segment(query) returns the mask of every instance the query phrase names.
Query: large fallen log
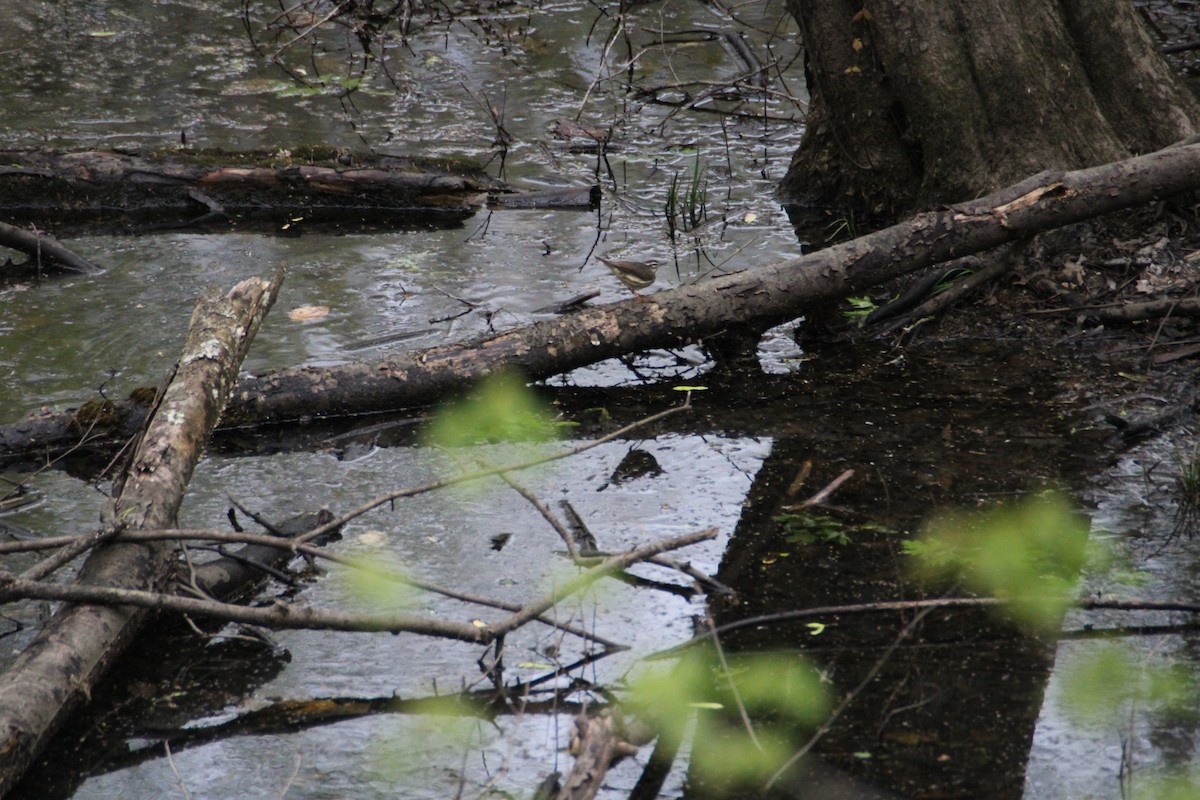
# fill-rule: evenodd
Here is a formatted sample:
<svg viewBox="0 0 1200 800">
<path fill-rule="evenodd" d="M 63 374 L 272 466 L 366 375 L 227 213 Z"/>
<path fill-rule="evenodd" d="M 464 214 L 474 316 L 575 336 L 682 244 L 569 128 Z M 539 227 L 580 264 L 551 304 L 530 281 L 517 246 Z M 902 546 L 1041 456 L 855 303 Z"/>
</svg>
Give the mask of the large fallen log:
<svg viewBox="0 0 1200 800">
<path fill-rule="evenodd" d="M 163 588 L 173 560 L 168 557 L 171 546 L 163 542 L 135 543 L 102 543 L 125 530 L 173 527 L 189 479 L 235 380 L 248 346 L 276 295 L 281 275 L 270 281 L 252 278 L 237 285 L 228 295 L 213 294 L 199 301 L 180 361 L 106 513 L 106 523 L 76 581 L 79 586 L 155 590 Z M 53 616 L 0 680 L 0 795 L 7 793 L 70 711 L 89 696 L 93 686 L 140 627 L 145 610 L 126 606 L 67 605 Z M 27 570 L 20 578 L 41 578 L 76 552 L 76 548 Z M 11 594 L 0 586 L 0 597 Z"/>
<path fill-rule="evenodd" d="M 234 152 L 178 149 L 138 154 L 114 152 L 0 151 L 0 214 L 7 220 L 56 227 L 99 223 L 110 233 L 121 225 L 135 229 L 189 226 L 220 229 L 259 225 L 290 234 L 316 224 L 330 223 L 355 227 L 384 225 L 389 227 L 454 225 L 487 203 L 513 208 L 591 208 L 599 198 L 596 186 L 521 195 L 473 165 L 462 160 L 363 155 L 336 148 L 306 147 L 272 152 Z"/>
<path fill-rule="evenodd" d="M 1047 172 L 980 199 L 919 215 L 889 228 L 791 261 L 726 275 L 633 300 L 588 309 L 477 340 L 432 348 L 379 360 L 332 367 L 300 367 L 271 372 L 239 383 L 223 418 L 225 425 L 248 425 L 392 410 L 432 403 L 499 369 L 518 369 L 534 381 L 623 354 L 696 342 L 731 328 L 762 330 L 819 306 L 908 273 L 1061 226 L 1200 188 L 1200 144 L 1189 144 L 1122 161 L 1073 172 Z M 78 421 L 69 413 L 0 427 L 0 453 L 18 451 L 26 441 L 30 451 L 47 457 L 77 445 L 83 431 L 100 436 L 96 415 Z M 125 425 L 140 412 L 133 404 L 117 404 L 112 407 L 112 419 Z"/>
<path fill-rule="evenodd" d="M 303 367 L 272 372 L 238 384 L 225 418 L 233 425 L 315 416 L 331 416 L 396 409 L 433 402 L 499 369 L 519 369 L 531 379 L 542 379 L 618 355 L 697 342 L 732 327 L 762 330 L 804 314 L 807 310 L 929 266 L 1103 214 L 1200 188 L 1200 144 L 1167 148 L 1144 156 L 1073 172 L 1047 172 L 980 199 L 921 214 L 881 231 L 787 262 L 732 274 L 627 301 L 590 309 L 463 344 L 447 345 L 375 361 L 327 368 Z"/>
</svg>

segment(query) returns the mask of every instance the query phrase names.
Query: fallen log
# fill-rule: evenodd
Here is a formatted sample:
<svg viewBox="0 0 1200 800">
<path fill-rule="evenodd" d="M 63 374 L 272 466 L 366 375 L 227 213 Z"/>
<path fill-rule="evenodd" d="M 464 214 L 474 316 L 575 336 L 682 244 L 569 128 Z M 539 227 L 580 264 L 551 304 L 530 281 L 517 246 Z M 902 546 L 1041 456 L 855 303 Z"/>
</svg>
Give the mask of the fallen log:
<svg viewBox="0 0 1200 800">
<path fill-rule="evenodd" d="M 806 311 L 905 274 L 1072 223 L 1200 188 L 1200 143 L 1167 148 L 1147 155 L 1078 171 L 1043 173 L 983 198 L 923 214 L 881 231 L 787 262 L 726 275 L 632 300 L 591 308 L 477 340 L 441 346 L 378 360 L 331 367 L 300 367 L 275 371 L 239 382 L 222 419 L 225 425 L 261 425 L 317 417 L 338 417 L 427 405 L 465 388 L 482 377 L 502 369 L 517 369 L 534 381 L 623 354 L 693 343 L 735 327 L 759 331 L 802 315 Z M 76 446 L 80 431 L 95 429 L 89 421 L 75 422 L 67 412 L 52 426 L 44 420 L 32 450 L 49 455 Z M 19 453 L 21 422 L 0 427 L 0 444 Z M 138 413 L 130 406 L 116 403 L 115 418 Z M 75 433 L 65 439 L 51 439 L 48 428 Z"/>
<path fill-rule="evenodd" d="M 279 273 L 270 281 L 249 278 L 223 297 L 215 293 L 201 300 L 194 314 L 182 356 L 126 472 L 105 515 L 108 520 L 75 583 L 84 588 L 160 589 L 168 579 L 170 546 L 164 543 L 102 543 L 122 531 L 172 527 L 190 476 L 224 404 L 249 345 L 276 294 L 281 277 Z M 129 606 L 67 605 L 53 616 L 0 680 L 0 795 L 6 794 L 73 708 L 88 698 L 92 688 L 142 624 L 145 612 Z M 41 578 L 55 565 L 44 562 L 20 575 L 20 579 Z M 76 550 L 71 549 L 54 562 L 62 562 Z"/>
<path fill-rule="evenodd" d="M 978 200 L 923 214 L 889 228 L 788 262 L 727 275 L 632 300 L 589 309 L 470 342 L 437 347 L 375 361 L 326 368 L 302 367 L 271 372 L 239 384 L 225 413 L 228 424 L 250 424 L 318 416 L 335 416 L 396 409 L 434 402 L 499 369 L 517 369 L 535 381 L 626 353 L 689 344 L 738 325 L 760 331 L 801 315 L 814 306 L 852 294 L 907 273 L 1068 224 L 1200 187 L 1200 144 L 1169 148 L 1128 160 L 1072 172 L 1047 172 Z"/>
<path fill-rule="evenodd" d="M 608 769 L 618 760 L 636 753 L 638 748 L 622 739 L 611 711 L 606 709 L 596 714 L 580 713 L 575 720 L 575 730 L 572 735 L 569 751 L 575 758 L 572 770 L 563 782 L 555 796 L 555 800 L 593 800 L 600 789 Z"/>
<path fill-rule="evenodd" d="M 293 234 L 309 226 L 331 223 L 346 227 L 454 226 L 486 204 L 513 208 L 592 208 L 598 200 L 597 187 L 571 188 L 549 192 L 519 193 L 464 160 L 364 155 L 337 148 L 306 147 L 272 152 L 234 152 L 183 149 L 139 154 L 116 152 L 0 151 L 0 210 L 7 219 L 47 226 L 105 226 L 98 232 L 113 231 L 115 222 L 134 230 L 186 227 L 209 229 L 252 226 Z"/>
</svg>

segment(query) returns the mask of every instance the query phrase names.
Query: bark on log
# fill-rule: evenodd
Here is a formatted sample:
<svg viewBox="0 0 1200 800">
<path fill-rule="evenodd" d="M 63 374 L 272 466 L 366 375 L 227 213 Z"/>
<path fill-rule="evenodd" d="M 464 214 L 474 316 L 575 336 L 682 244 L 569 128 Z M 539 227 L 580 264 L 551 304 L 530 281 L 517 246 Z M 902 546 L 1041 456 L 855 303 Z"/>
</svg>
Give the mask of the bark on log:
<svg viewBox="0 0 1200 800">
<path fill-rule="evenodd" d="M 472 342 L 442 346 L 377 361 L 328 368 L 302 367 L 274 372 L 240 383 L 226 411 L 230 424 L 266 423 L 310 416 L 332 416 L 390 410 L 434 402 L 499 369 L 516 369 L 536 380 L 627 353 L 696 342 L 735 325 L 761 330 L 801 315 L 809 309 L 916 270 L 1099 215 L 1200 188 L 1200 145 L 1186 145 L 1080 171 L 1044 173 L 981 199 L 922 214 L 884 230 L 791 261 L 728 275 L 632 300 L 585 310 Z"/>
<path fill-rule="evenodd" d="M 232 387 L 248 346 L 275 297 L 281 274 L 270 281 L 252 279 L 242 282 L 224 297 L 215 293 L 201 300 L 195 311 L 181 360 L 128 470 L 118 497 L 111 504 L 109 530 L 173 527 L 189 478 Z M 7 793 L 73 707 L 89 698 L 91 689 L 138 629 L 146 613 L 135 608 L 77 605 L 64 607 L 44 625 L 38 635 L 0 679 L 0 796 Z M 87 559 L 76 582 L 82 585 L 159 590 L 168 577 L 167 543 L 103 544 Z"/>
<path fill-rule="evenodd" d="M 311 417 L 333 417 L 413 407 L 435 402 L 488 374 L 506 368 L 521 370 L 530 380 L 542 379 L 621 354 L 691 343 L 735 326 L 760 330 L 801 315 L 810 309 L 910 272 L 1099 215 L 1200 188 L 1200 144 L 1189 144 L 1102 166 L 1065 173 L 1045 173 L 978 200 L 922 214 L 884 230 L 791 261 L 728 275 L 632 300 L 589 309 L 475 341 L 442 346 L 380 360 L 326 368 L 302 367 L 271 372 L 239 383 L 222 420 L 229 425 L 267 424 Z M 77 445 L 80 430 L 97 427 L 67 413 L 39 421 L 36 441 L 22 435 L 29 421 L 0 426 L 0 459 L 31 450 L 47 454 Z M 116 403 L 113 419 L 124 420 L 137 413 L 131 406 Z M 70 432 L 66 439 L 50 438 L 51 429 Z"/>
<path fill-rule="evenodd" d="M 605 710 L 595 716 L 581 714 L 574 719 L 576 729 L 572 737 L 570 751 L 576 758 L 571 772 L 561 786 L 555 800 L 593 800 L 601 787 L 605 774 L 614 762 L 637 751 L 637 747 L 623 741 L 617 731 L 611 712 Z"/>
<path fill-rule="evenodd" d="M 1096 308 L 1082 307 L 1075 312 L 1091 321 L 1107 324 L 1118 323 L 1128 323 L 1168 317 L 1189 317 L 1200 316 L 1200 298 L 1173 298 L 1169 297 L 1151 301 L 1121 304 Z"/>
<path fill-rule="evenodd" d="M 487 203 L 514 208 L 590 208 L 599 200 L 597 187 L 520 194 L 470 164 L 444 159 L 421 159 L 387 156 L 366 158 L 331 148 L 301 148 L 273 153 L 228 153 L 216 151 L 173 151 L 135 155 L 112 152 L 0 151 L 0 208 L 7 218 L 47 225 L 105 220 L 110 228 L 114 216 L 132 225 L 220 227 L 258 222 L 295 233 L 301 226 L 330 222 L 354 226 L 369 225 L 456 224 Z"/>
</svg>

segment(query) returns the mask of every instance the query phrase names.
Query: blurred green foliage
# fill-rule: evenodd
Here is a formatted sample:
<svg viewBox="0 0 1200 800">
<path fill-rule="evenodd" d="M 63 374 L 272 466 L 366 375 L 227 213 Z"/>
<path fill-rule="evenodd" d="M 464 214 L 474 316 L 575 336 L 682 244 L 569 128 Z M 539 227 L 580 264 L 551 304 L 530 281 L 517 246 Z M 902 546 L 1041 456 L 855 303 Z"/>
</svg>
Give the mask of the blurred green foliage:
<svg viewBox="0 0 1200 800">
<path fill-rule="evenodd" d="M 1161 717 L 1194 719 L 1196 715 L 1197 685 L 1195 673 L 1188 665 L 1150 660 L 1124 643 L 1111 642 L 1092 649 L 1085 657 L 1069 662 L 1063 671 L 1061 704 L 1068 717 L 1077 724 L 1103 728 L 1118 728 L 1123 726 L 1131 708 L 1137 707 Z"/>
<path fill-rule="evenodd" d="M 914 558 L 916 575 L 927 583 L 961 579 L 969 591 L 1011 600 L 1005 611 L 1035 629 L 1057 631 L 1064 610 L 1073 602 L 1074 587 L 1087 557 L 1088 519 L 1073 509 L 1064 496 L 1048 491 L 1013 504 L 978 512 L 947 511 L 930 520 L 921 538 L 905 547 Z"/>
<path fill-rule="evenodd" d="M 819 672 L 797 653 L 738 654 L 726 670 L 711 653 L 692 652 L 682 657 L 673 670 L 645 670 L 633 679 L 624 707 L 650 725 L 658 735 L 678 746 L 691 730 L 693 768 L 700 777 L 725 784 L 760 781 L 768 777 L 795 753 L 795 734 L 813 729 L 825 718 L 831 702 Z M 751 724 L 748 729 L 738 708 L 744 711 Z"/>
<path fill-rule="evenodd" d="M 416 591 L 405 581 L 406 573 L 398 559 L 388 552 L 375 552 L 359 567 L 349 568 L 342 571 L 343 578 L 351 593 L 380 611 L 395 611 L 412 604 Z"/>
<path fill-rule="evenodd" d="M 523 377 L 513 372 L 501 372 L 486 378 L 464 397 L 440 410 L 426 432 L 427 443 L 449 448 L 496 442 L 542 442 L 556 438 L 558 429 L 551 410 L 526 383 Z"/>
</svg>

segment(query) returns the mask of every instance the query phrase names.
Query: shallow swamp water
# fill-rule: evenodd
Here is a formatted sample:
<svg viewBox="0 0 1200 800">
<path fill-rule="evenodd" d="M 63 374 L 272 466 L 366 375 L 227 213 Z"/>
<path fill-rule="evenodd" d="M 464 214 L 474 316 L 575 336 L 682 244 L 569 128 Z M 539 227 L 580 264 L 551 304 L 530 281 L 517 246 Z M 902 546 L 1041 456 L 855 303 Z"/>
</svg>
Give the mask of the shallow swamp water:
<svg viewBox="0 0 1200 800">
<path fill-rule="evenodd" d="M 632 648 L 567 671 L 531 689 L 523 713 L 450 721 L 401 702 L 484 686 L 476 647 L 419 638 L 287 631 L 263 641 L 228 637 L 168 658 L 178 639 L 135 647 L 95 705 L 18 792 L 31 797 L 524 797 L 552 770 L 566 771 L 572 716 L 597 687 L 616 688 L 641 656 L 686 641 L 708 610 L 717 624 L 790 609 L 921 596 L 905 570 L 900 542 L 938 508 L 971 507 L 1052 485 L 1065 486 L 1093 515 L 1094 534 L 1131 556 L 1144 597 L 1192 597 L 1197 545 L 1185 537 L 1169 543 L 1175 456 L 1192 446 L 1184 428 L 1128 449 L 1111 446 L 1091 407 L 1105 397 L 1144 395 L 1136 375 L 1049 342 L 967 326 L 950 341 L 866 342 L 799 348 L 791 326 L 762 341 L 756 366 L 712 364 L 699 349 L 595 366 L 548 382 L 543 392 L 589 435 L 681 402 L 675 385 L 703 383 L 691 412 L 520 478 L 548 506 L 568 499 L 610 551 L 714 525 L 719 538 L 683 555 L 738 591 L 736 600 L 612 583 L 559 608 L 561 616 Z M 68 242 L 108 269 L 102 276 L 57 278 L 0 292 L 1 421 L 155 383 L 174 359 L 197 293 L 287 264 L 285 287 L 244 368 L 250 373 L 302 363 L 330 364 L 460 339 L 536 319 L 541 308 L 593 287 L 609 302 L 625 292 L 593 256 L 659 257 L 661 286 L 797 256 L 805 247 L 771 193 L 799 139 L 804 97 L 791 26 L 778 3 L 731 11 L 672 1 L 639 9 L 629 29 L 641 94 L 623 91 L 629 52 L 623 37 L 604 52 L 615 11 L 577 2 L 506 7 L 427 22 L 345 103 L 334 96 L 349 78 L 331 77 L 325 91 L 298 86 L 248 43 L 237 7 L 197 2 L 5 3 L 1 147 L 161 149 L 179 144 L 272 151 L 314 143 L 400 154 L 494 156 L 493 105 L 510 135 L 503 178 L 522 188 L 602 185 L 600 211 L 482 211 L 458 226 L 333 235 L 166 232 L 152 236 L 88 235 Z M 1062 643 L 1030 639 L 979 614 L 939 615 L 892 652 L 907 615 L 827 618 L 820 636 L 802 622 L 730 632 L 730 650 L 803 649 L 844 693 L 877 672 L 814 750 L 822 761 L 799 777 L 806 797 L 1122 797 L 1131 772 L 1192 764 L 1197 743 L 1191 723 L 1136 706 L 1117 724 L 1084 729 L 1061 711 L 1062 669 L 1096 645 L 1086 629 L 1131 625 L 1124 616 L 1070 615 Z M 521 496 L 499 483 L 418 498 L 358 520 L 333 548 L 392 561 L 421 579 L 519 603 L 568 573 L 555 535 Z M 180 525 L 221 528 L 230 498 L 278 516 L 326 505 L 339 510 L 454 469 L 444 456 L 416 444 L 405 426 L 393 441 L 371 432 L 328 437 L 319 448 L 245 457 L 229 437 L 197 469 Z M 49 470 L 29 479 L 43 500 L 2 520 L 44 534 L 89 530 L 102 498 L 87 482 Z M 584 655 L 580 645 L 548 629 L 528 630 L 506 642 L 509 679 L 536 680 Z M 1156 630 L 1118 638 L 1146 657 L 1195 668 L 1195 633 L 1166 613 L 1135 620 Z M 803 496 L 852 469 L 818 535 L 778 521 L 798 496 L 788 488 L 811 461 Z M 335 568 L 293 589 L 307 603 L 353 609 L 378 607 Z M 694 174 L 705 198 L 702 224 L 671 239 L 664 219 L 672 184 L 689 186 Z M 262 45 L 294 71 L 344 76 L 345 53 L 314 54 L 287 39 Z M 582 111 L 581 121 L 615 131 L 606 159 L 552 136 L 556 122 Z M 745 55 L 715 32 L 738 30 L 772 75 L 770 92 L 710 85 L 745 73 Z M 650 756 L 649 747 L 609 772 L 603 797 L 628 797 Z M 421 593 L 386 600 L 460 620 L 477 611 Z M 683 759 L 666 775 L 659 797 L 705 796 Z M 1087 591 L 1121 594 L 1129 588 L 1097 574 Z M 289 309 L 329 306 L 319 320 L 289 320 Z M 30 624 L 47 612 L 40 606 L 12 610 L 12 618 Z M 28 637 L 28 630 L 5 638 L 5 664 Z M 639 575 L 684 586 L 662 569 L 638 568 Z M 499 444 L 479 453 L 494 462 L 515 454 Z M 251 10 L 259 33 L 273 11 Z"/>
</svg>

